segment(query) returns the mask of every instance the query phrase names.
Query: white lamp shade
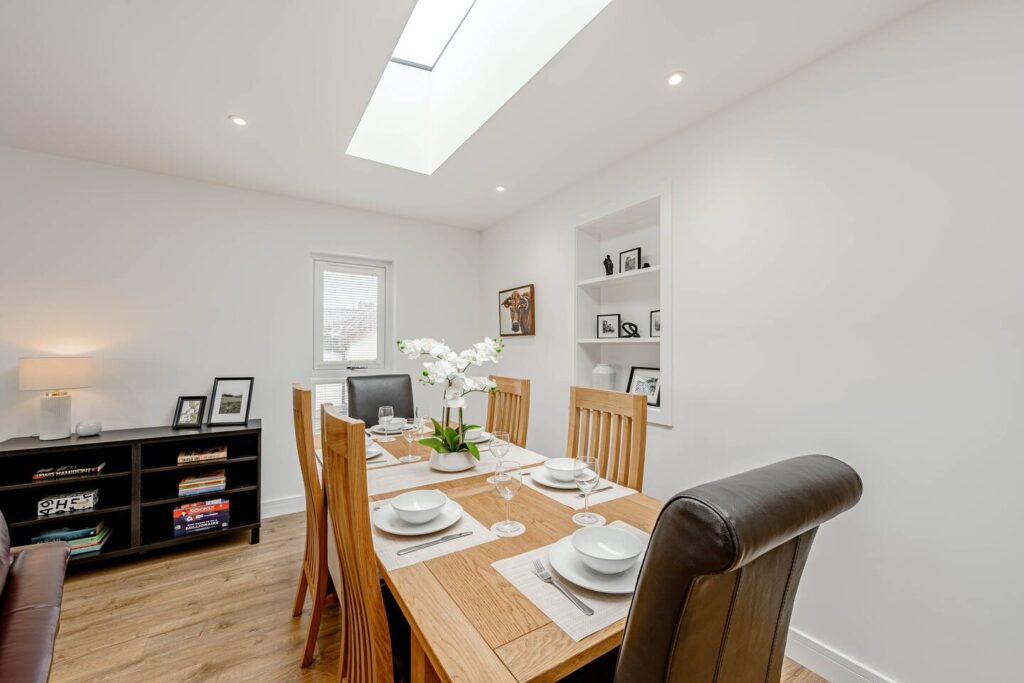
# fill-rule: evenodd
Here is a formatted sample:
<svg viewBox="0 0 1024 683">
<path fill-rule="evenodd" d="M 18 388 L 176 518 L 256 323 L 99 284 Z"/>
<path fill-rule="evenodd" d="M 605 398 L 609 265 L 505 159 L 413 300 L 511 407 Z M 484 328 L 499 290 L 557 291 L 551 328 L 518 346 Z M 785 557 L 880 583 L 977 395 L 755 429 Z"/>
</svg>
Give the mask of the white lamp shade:
<svg viewBox="0 0 1024 683">
<path fill-rule="evenodd" d="M 46 357 L 42 358 L 19 358 L 19 390 L 49 391 L 90 387 L 92 380 L 92 357 Z"/>
</svg>

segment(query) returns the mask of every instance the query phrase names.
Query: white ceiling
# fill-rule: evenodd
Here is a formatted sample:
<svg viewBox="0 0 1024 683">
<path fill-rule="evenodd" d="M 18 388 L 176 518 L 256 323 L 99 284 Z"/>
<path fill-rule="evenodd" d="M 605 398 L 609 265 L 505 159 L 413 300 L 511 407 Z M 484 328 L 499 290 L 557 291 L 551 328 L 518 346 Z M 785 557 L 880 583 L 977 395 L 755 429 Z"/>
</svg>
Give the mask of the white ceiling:
<svg viewBox="0 0 1024 683">
<path fill-rule="evenodd" d="M 5 0 L 0 5 L 0 144 L 476 228 L 487 227 L 600 168 L 789 73 L 823 55 L 927 3 L 920 0 L 615 0 L 430 177 L 349 156 L 344 152 L 415 3 L 409 0 Z M 676 69 L 689 74 L 684 85 L 671 89 L 664 80 Z M 250 123 L 241 129 L 226 119 L 237 112 Z"/>
</svg>

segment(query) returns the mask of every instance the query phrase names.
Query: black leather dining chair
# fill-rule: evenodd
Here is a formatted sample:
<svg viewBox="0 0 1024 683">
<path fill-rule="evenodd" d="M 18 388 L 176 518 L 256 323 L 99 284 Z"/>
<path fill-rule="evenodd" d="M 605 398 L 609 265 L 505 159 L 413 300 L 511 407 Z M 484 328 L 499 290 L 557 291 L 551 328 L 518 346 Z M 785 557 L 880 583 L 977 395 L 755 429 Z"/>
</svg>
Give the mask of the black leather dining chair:
<svg viewBox="0 0 1024 683">
<path fill-rule="evenodd" d="M 690 489 L 675 495 L 662 509 L 652 534 L 625 629 L 622 648 L 565 679 L 585 681 L 613 680 L 703 683 L 779 681 L 794 602 L 801 575 L 819 525 L 854 506 L 861 498 L 862 484 L 857 472 L 841 461 L 824 455 L 809 455 L 790 459 Z"/>
<path fill-rule="evenodd" d="M 393 406 L 395 417 L 409 418 L 414 417 L 414 402 L 410 375 L 393 374 L 351 377 L 347 378 L 348 406 L 349 417 L 363 421 L 368 428 L 378 424 L 378 411 L 381 406 Z"/>
</svg>

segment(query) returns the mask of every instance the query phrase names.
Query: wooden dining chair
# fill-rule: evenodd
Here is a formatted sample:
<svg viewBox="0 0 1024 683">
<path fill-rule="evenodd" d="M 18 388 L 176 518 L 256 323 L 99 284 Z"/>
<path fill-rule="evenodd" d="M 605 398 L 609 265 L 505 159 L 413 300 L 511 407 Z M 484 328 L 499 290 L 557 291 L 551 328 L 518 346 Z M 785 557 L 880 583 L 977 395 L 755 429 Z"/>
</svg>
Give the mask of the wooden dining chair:
<svg viewBox="0 0 1024 683">
<path fill-rule="evenodd" d="M 380 683 L 406 679 L 408 675 L 408 627 L 397 605 L 380 581 L 372 537 L 365 460 L 365 422 L 342 415 L 330 404 L 321 407 L 324 478 L 328 509 L 339 561 L 342 585 L 337 589 L 342 603 L 343 621 L 339 679 L 348 683 Z"/>
<path fill-rule="evenodd" d="M 307 592 L 311 599 L 310 623 L 301 662 L 301 667 L 308 667 L 313 661 L 323 610 L 330 587 L 330 579 L 327 563 L 327 517 L 325 495 L 317 466 L 312 421 L 312 392 L 295 384 L 293 388 L 293 413 L 296 445 L 304 486 L 306 502 L 306 523 L 305 550 L 292 615 L 297 618 L 302 613 Z"/>
<path fill-rule="evenodd" d="M 530 380 L 506 377 L 493 376 L 489 378 L 497 384 L 496 391 L 489 393 L 486 425 L 485 429 L 492 434 L 496 431 L 508 431 L 511 443 L 525 448 L 529 423 L 530 397 Z"/>
<path fill-rule="evenodd" d="M 647 398 L 643 395 L 572 386 L 570 390 L 570 415 L 566 457 L 573 458 L 587 456 L 597 458 L 600 477 L 640 491 L 643 484 L 647 422 Z"/>
</svg>

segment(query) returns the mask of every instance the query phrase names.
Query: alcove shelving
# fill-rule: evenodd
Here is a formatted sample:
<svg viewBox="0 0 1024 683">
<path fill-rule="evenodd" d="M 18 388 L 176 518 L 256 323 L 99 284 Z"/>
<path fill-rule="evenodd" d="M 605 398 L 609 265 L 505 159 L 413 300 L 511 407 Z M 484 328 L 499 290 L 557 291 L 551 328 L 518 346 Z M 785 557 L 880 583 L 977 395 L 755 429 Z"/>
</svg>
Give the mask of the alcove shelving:
<svg viewBox="0 0 1024 683">
<path fill-rule="evenodd" d="M 614 389 L 626 392 L 631 367 L 658 368 L 661 372 L 660 406 L 648 406 L 649 423 L 668 426 L 672 425 L 671 408 L 671 313 L 670 308 L 671 278 L 671 197 L 669 188 L 616 206 L 612 206 L 588 216 L 575 229 L 575 285 L 573 293 L 571 323 L 573 383 L 580 386 L 594 386 L 593 371 L 598 364 L 609 364 L 616 370 Z M 636 324 L 640 337 L 598 337 L 598 315 L 619 314 L 622 323 Z M 622 272 L 619 254 L 638 247 L 641 251 L 641 263 L 649 266 Z M 660 336 L 651 334 L 651 311 L 660 311 L 661 327 Z M 613 263 L 613 274 L 607 276 L 603 261 L 609 255 Z"/>
</svg>

